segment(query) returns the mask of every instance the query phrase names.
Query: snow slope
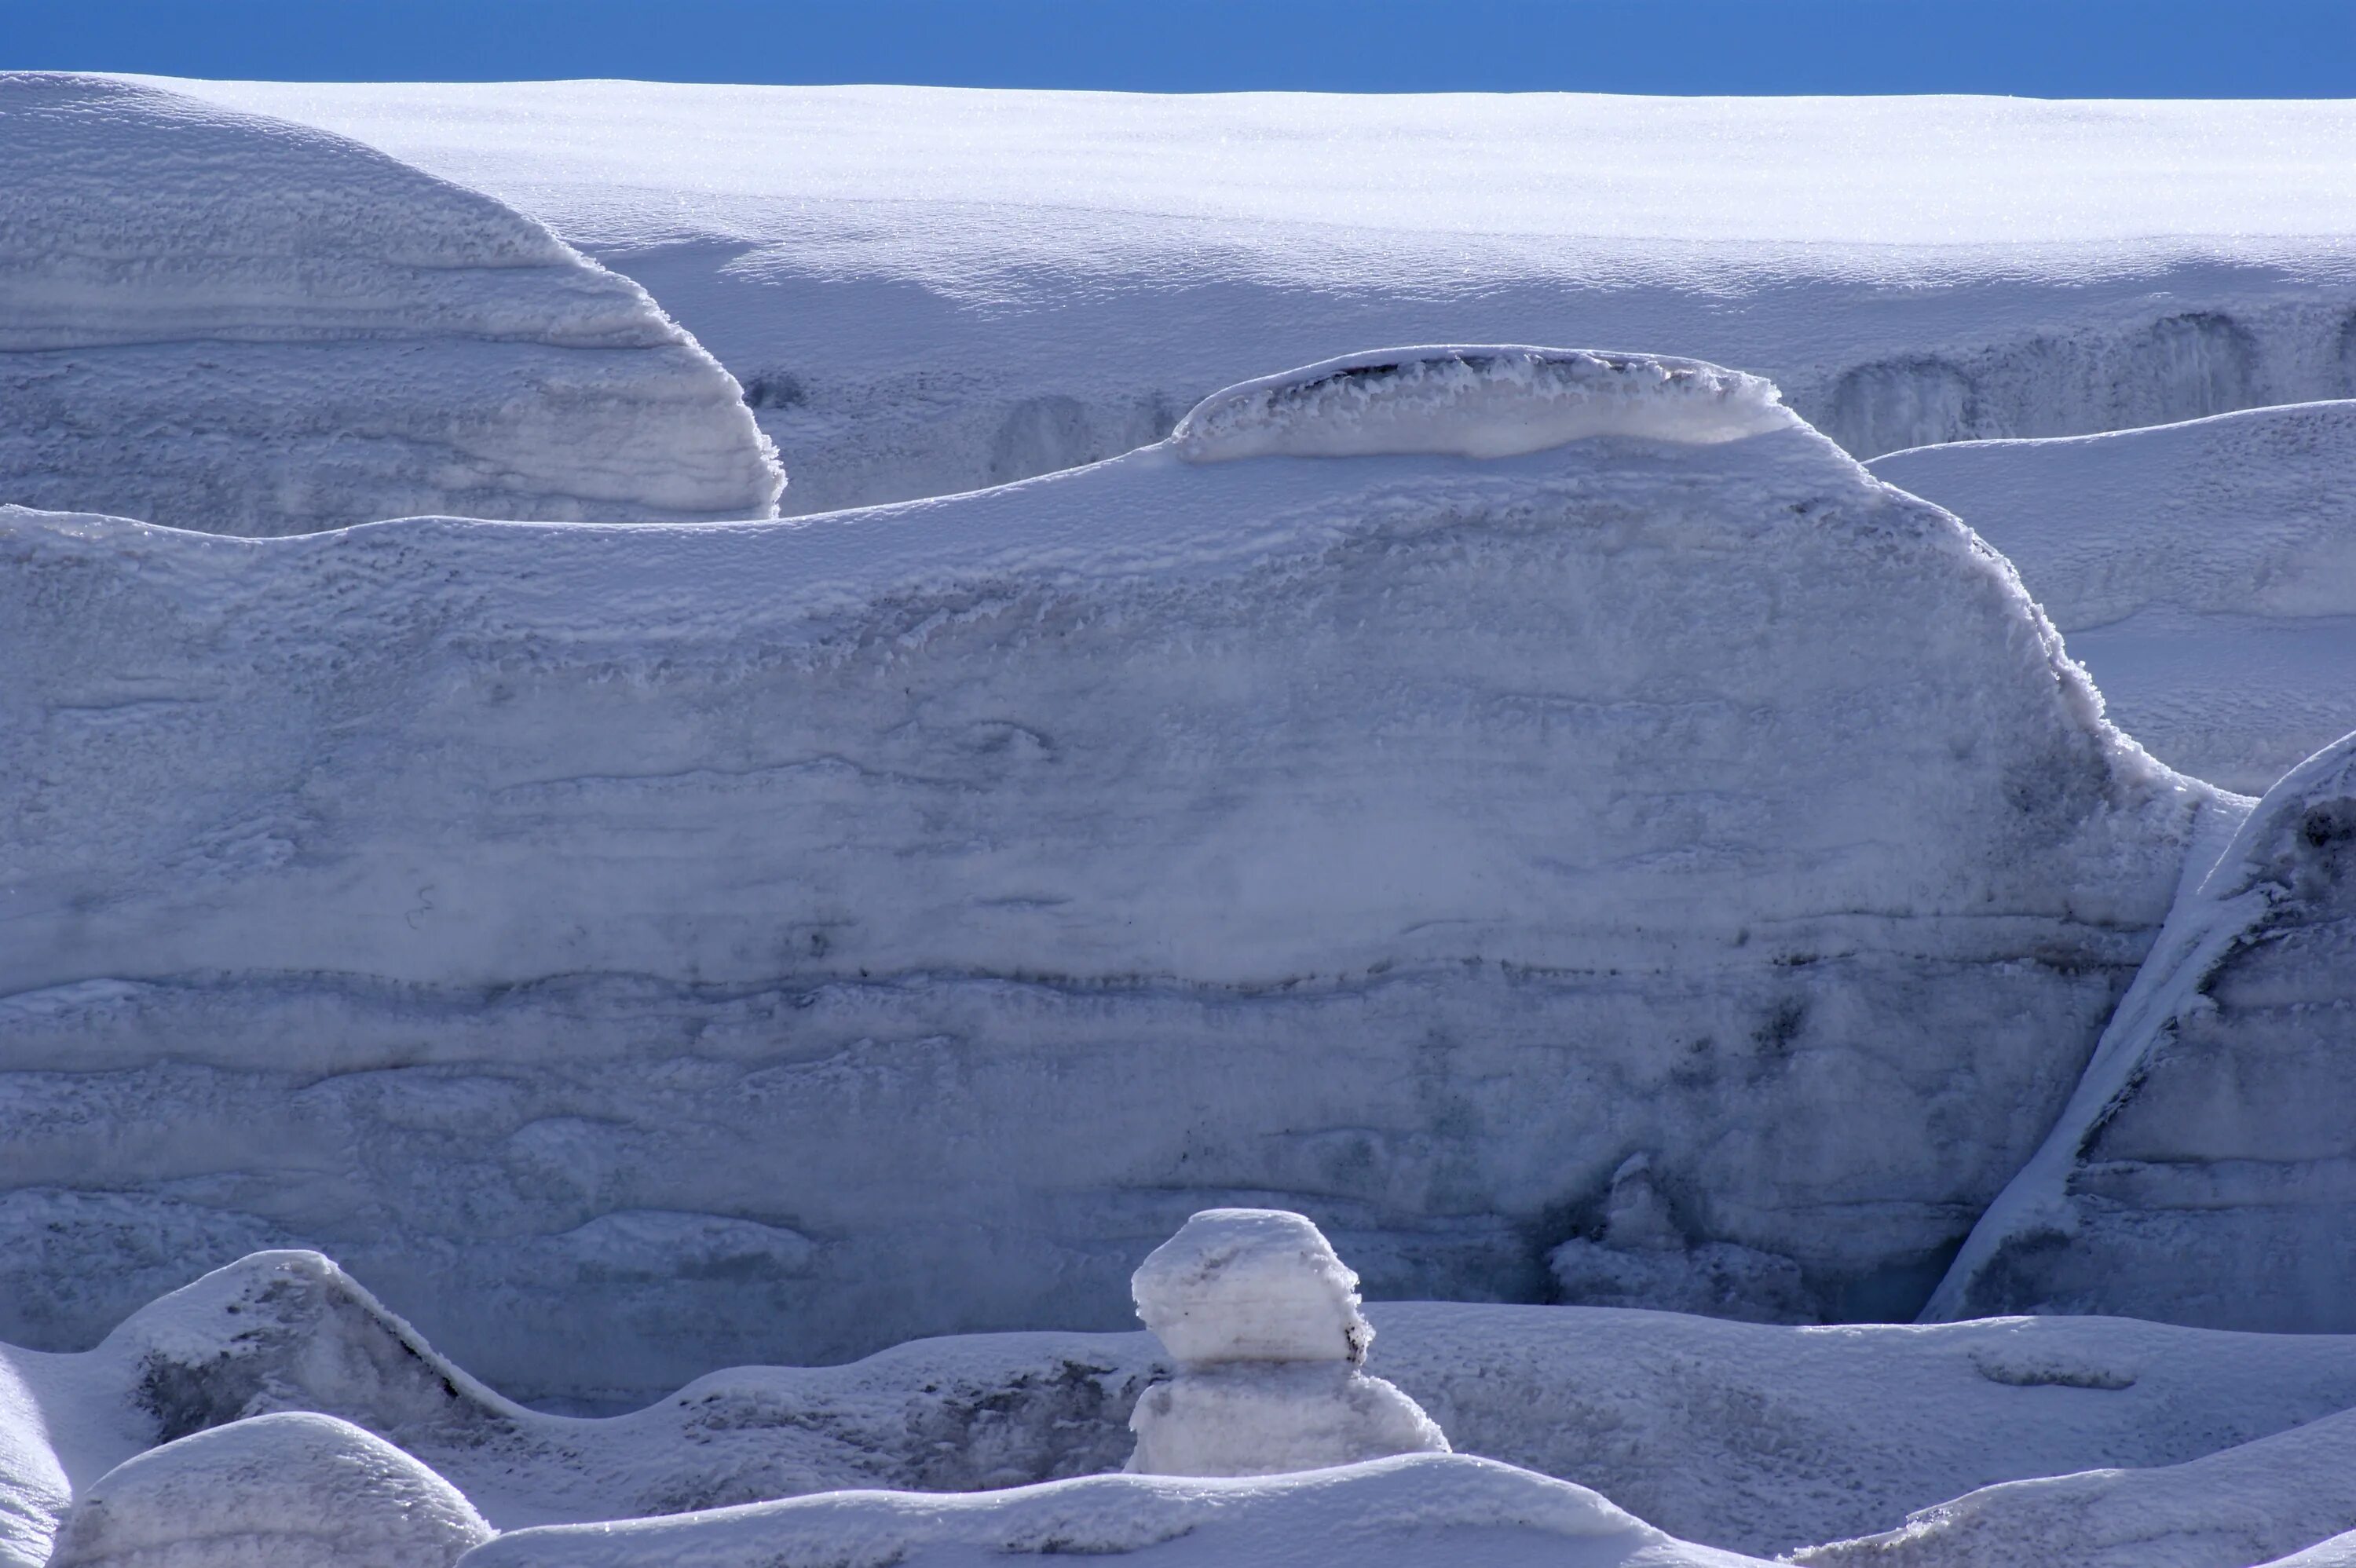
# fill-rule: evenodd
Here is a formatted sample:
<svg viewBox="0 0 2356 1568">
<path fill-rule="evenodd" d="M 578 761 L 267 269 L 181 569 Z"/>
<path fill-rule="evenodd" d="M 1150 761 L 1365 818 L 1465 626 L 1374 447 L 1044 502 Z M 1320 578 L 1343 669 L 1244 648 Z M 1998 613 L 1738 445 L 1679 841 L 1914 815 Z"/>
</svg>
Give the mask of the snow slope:
<svg viewBox="0 0 2356 1568">
<path fill-rule="evenodd" d="M 0 502 L 134 514 L 162 524 L 216 532 L 273 536 L 436 509 L 519 518 L 696 519 L 771 516 L 781 477 L 732 379 L 632 282 L 586 261 L 530 219 L 343 138 L 122 80 L 76 76 L 0 76 Z"/>
<path fill-rule="evenodd" d="M 0 1371 L 26 1393 L 0 1420 L 0 1438 L 17 1445 L 0 1469 L 1 1562 L 39 1564 L 70 1499 L 151 1446 L 269 1412 L 314 1411 L 358 1423 L 432 1467 L 503 1529 L 616 1520 L 851 1488 L 941 1493 L 1020 1487 L 1119 1468 L 1130 1451 L 1129 1412 L 1171 1365 L 1149 1336 L 1029 1333 L 918 1341 L 834 1369 L 742 1368 L 706 1376 L 637 1413 L 594 1420 L 538 1413 L 509 1403 L 452 1364 L 323 1258 L 281 1253 L 246 1260 L 140 1310 L 94 1350 L 68 1356 L 0 1349 Z M 1371 1306 L 1380 1334 L 1369 1365 L 1438 1413 L 1466 1450 L 1592 1488 L 1677 1536 L 1762 1555 L 1899 1524 L 1907 1514 L 1993 1481 L 2100 1467 L 2169 1466 L 2265 1438 L 2356 1404 L 2356 1339 L 2222 1333 L 2114 1319 L 2017 1319 L 1931 1327 L 1773 1328 L 1632 1311 L 1423 1303 Z"/>
<path fill-rule="evenodd" d="M 1150 95 L 585 82 L 458 85 L 175 82 L 184 91 L 331 128 L 504 199 L 644 284 L 737 375 L 795 478 L 786 504 L 798 513 L 969 488 L 1104 457 L 1160 437 L 1197 398 L 1251 375 L 1387 341 L 1596 342 L 1685 354 L 1772 376 L 1799 411 L 1856 453 L 1969 437 L 2052 435 L 2157 423 L 2263 403 L 2356 395 L 2356 108 L 2345 102 L 2056 102 L 1966 98 L 1689 100 L 1565 95 Z"/>
<path fill-rule="evenodd" d="M 2112 718 L 2171 765 L 2240 792 L 2261 795 L 2297 763 L 2356 726 L 2356 400 L 2247 411 L 2180 424 L 2095 436 L 1953 444 L 1891 453 L 1869 464 L 1877 476 L 1954 511 L 2009 560 L 2101 686 Z"/>
<path fill-rule="evenodd" d="M 2344 1241 L 2356 1214 L 2349 1177 L 2356 1144 L 2343 1110 L 2356 1086 L 2347 1051 L 2356 1015 L 2356 733 L 2305 761 L 2266 795 L 2195 894 L 2182 901 L 2105 1035 L 2084 1081 L 2043 1147 L 1983 1219 L 1928 1309 L 1944 1317 L 2022 1309 L 2115 1311 L 2215 1326 L 2292 1331 L 2342 1330 L 2356 1323 Z"/>
<path fill-rule="evenodd" d="M 1662 361 L 1508 348 L 1401 351 L 1350 379 L 1416 400 L 1424 376 L 1475 378 L 1493 413 L 1535 377 L 1618 378 L 1659 401 L 1649 437 L 1596 436 L 1517 455 L 1193 458 L 1176 443 L 1019 486 L 800 524 L 612 528 L 420 519 L 287 540 L 229 540 L 87 516 L 0 513 L 0 783 L 1 1296 L 11 1338 L 70 1346 L 198 1267 L 274 1244 L 329 1247 L 466 1363 L 527 1393 L 654 1392 L 713 1364 L 842 1357 L 926 1331 L 1125 1322 L 1130 1271 L 1188 1212 L 1213 1204 L 1297 1209 L 1326 1229 L 1377 1295 L 1544 1299 L 1547 1253 L 1573 1235 L 1601 1240 L 1612 1175 L 1644 1152 L 1687 1253 L 1645 1242 L 1653 1263 L 1704 1271 L 1718 1242 L 1787 1259 L 1809 1317 L 1912 1317 L 1971 1222 L 2046 1132 L 2191 862 L 2247 805 L 2165 771 L 2118 735 L 2000 557 L 1773 408 L 1771 389 Z M 1763 431 L 1724 440 L 1731 388 Z"/>
</svg>

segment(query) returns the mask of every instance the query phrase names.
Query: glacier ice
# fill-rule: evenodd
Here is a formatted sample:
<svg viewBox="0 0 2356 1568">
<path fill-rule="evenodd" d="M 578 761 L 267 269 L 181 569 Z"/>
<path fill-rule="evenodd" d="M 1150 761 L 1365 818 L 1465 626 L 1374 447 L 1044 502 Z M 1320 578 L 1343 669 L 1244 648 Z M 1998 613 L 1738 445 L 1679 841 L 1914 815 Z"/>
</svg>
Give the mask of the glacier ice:
<svg viewBox="0 0 2356 1568">
<path fill-rule="evenodd" d="M 1169 445 L 1000 490 L 796 523 L 605 529 L 423 518 L 275 541 L 209 538 L 91 516 L 0 512 L 4 883 L 0 953 L 5 1331 L 47 1345 L 82 1343 L 149 1296 L 260 1245 L 327 1247 L 466 1363 L 528 1395 L 647 1397 L 716 1363 L 843 1358 L 923 1332 L 1119 1322 L 1137 1258 L 1206 1203 L 1299 1210 L 1346 1247 L 1377 1295 L 1543 1297 L 1550 1250 L 1600 1234 L 1612 1173 L 1643 1150 L 1686 1244 L 1645 1254 L 1714 1280 L 1712 1243 L 1774 1258 L 1758 1315 L 1911 1317 L 1983 1207 L 2042 1137 L 2166 912 L 2194 840 L 2248 805 L 2165 770 L 2100 719 L 2099 699 L 2006 564 L 1944 514 L 1881 485 L 1797 422 L 1732 441 L 1604 435 L 1495 459 L 1423 453 L 1188 462 Z M 1668 393 L 1650 416 L 1716 430 L 1722 405 Z"/>
<path fill-rule="evenodd" d="M 133 514 L 153 523 L 211 532 L 273 536 L 429 511 L 541 519 L 683 520 L 773 516 L 782 475 L 732 379 L 629 280 L 586 261 L 530 218 L 345 138 L 113 79 L 13 72 L 0 80 L 0 502 Z"/>
<path fill-rule="evenodd" d="M 1450 1445 L 1438 1424 L 1395 1385 L 1361 1370 L 1374 1333 L 1359 1311 L 1358 1283 L 1315 1226 L 1302 1215 L 1279 1211 L 1223 1209 L 1199 1211 L 1141 1264 L 1131 1282 L 1139 1315 L 1177 1363 L 1173 1376 L 1145 1390 L 1130 1421 L 1138 1442 L 1126 1468 L 1134 1475 L 1252 1476 L 1306 1470 L 1415 1453 L 1448 1453 Z"/>
<path fill-rule="evenodd" d="M 1877 476 L 1951 509 L 2008 558 L 2101 686 L 2112 718 L 2166 762 L 2192 774 L 2255 796 L 2325 743 L 2356 725 L 2356 400 L 2338 400 L 2254 410 L 2178 424 L 2095 436 L 1958 443 L 1888 454 L 1869 464 Z"/>
<path fill-rule="evenodd" d="M 2259 403 L 2354 396 L 2356 116 L 2344 102 L 2055 102 L 1978 98 L 1653 99 L 1580 94 L 1177 96 L 636 83 L 361 84 L 179 82 L 181 91 L 331 128 L 507 201 L 647 287 L 741 379 L 795 477 L 785 504 L 805 513 L 962 490 L 1100 459 L 1163 437 L 1183 411 L 1224 384 L 1385 342 L 1572 342 L 1674 351 L 1772 377 L 1795 410 L 1858 455 L 1953 439 L 2059 435 L 2188 419 Z"/>
<path fill-rule="evenodd" d="M 2346 1062 L 2356 991 L 2356 733 L 2307 759 L 2268 791 L 2201 883 L 2181 901 L 2104 1036 L 2083 1081 L 2044 1145 L 1982 1220 L 1928 1310 L 1947 1317 L 2023 1310 L 2115 1312 L 2221 1327 L 2297 1332 L 2342 1329 L 2356 1322 L 2345 1241 L 2356 1214 L 2347 1176 L 2356 1142 L 2343 1110 L 2356 1089 Z"/>
<path fill-rule="evenodd" d="M 414 1458 L 350 1423 L 318 1413 L 292 1412 L 262 1415 L 198 1432 L 141 1453 L 96 1480 L 77 1498 L 48 1561 L 52 1568 L 447 1568 L 494 1533 L 461 1494 Z"/>
</svg>

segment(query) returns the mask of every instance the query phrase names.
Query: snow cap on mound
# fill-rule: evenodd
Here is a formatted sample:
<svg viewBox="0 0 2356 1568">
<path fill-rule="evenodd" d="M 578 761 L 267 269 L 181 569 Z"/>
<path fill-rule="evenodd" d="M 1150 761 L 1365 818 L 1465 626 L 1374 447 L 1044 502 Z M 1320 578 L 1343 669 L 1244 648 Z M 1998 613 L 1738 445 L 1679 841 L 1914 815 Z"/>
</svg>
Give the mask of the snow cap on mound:
<svg viewBox="0 0 2356 1568">
<path fill-rule="evenodd" d="M 1374 1334 L 1359 1310 L 1358 1280 L 1312 1221 L 1295 1212 L 1220 1208 L 1198 1212 L 1146 1259 L 1132 1276 L 1132 1294 L 1141 1318 L 1181 1363 L 1321 1361 L 1362 1362 Z"/>
<path fill-rule="evenodd" d="M 462 1494 L 415 1458 L 346 1421 L 312 1413 L 262 1415 L 209 1430 L 143 1453 L 111 1470 L 83 1493 L 68 1517 L 50 1563 L 59 1568 L 444 1568 L 494 1533 Z"/>
<path fill-rule="evenodd" d="M 1592 436 L 1617 435 L 1695 444 L 1722 443 L 1799 423 L 1766 379 L 1686 358 L 1511 346 L 1395 348 L 1349 356 L 1234 386 L 1204 399 L 1180 421 L 1170 439 L 1182 457 L 1197 463 L 1260 456 L 1353 456 L 1417 453 L 1494 458 L 1524 454 Z"/>
</svg>

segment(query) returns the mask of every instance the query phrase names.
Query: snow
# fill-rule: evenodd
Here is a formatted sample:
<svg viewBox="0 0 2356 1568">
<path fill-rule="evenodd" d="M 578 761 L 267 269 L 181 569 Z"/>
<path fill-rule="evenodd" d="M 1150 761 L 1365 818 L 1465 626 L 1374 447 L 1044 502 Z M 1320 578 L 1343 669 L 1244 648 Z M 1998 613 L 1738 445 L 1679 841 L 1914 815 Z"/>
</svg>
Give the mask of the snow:
<svg viewBox="0 0 2356 1568">
<path fill-rule="evenodd" d="M 71 1346 L 199 1267 L 266 1245 L 330 1248 L 462 1360 L 529 1396 L 647 1397 L 715 1364 L 848 1357 L 925 1332 L 1119 1323 L 1141 1253 L 1205 1204 L 1297 1209 L 1347 1249 L 1376 1294 L 1527 1299 L 1547 1293 L 1546 1254 L 1600 1226 L 1612 1173 L 1642 1151 L 1684 1237 L 1786 1259 L 1811 1317 L 1912 1317 L 1970 1223 L 2042 1137 L 2163 918 L 2201 824 L 2247 805 L 2165 771 L 2118 734 L 2008 567 L 1944 514 L 1876 484 L 1832 444 L 1799 425 L 1708 445 L 1600 437 L 1494 460 L 1429 454 L 1188 463 L 1163 446 L 1019 486 L 807 523 L 613 529 L 419 519 L 280 541 L 219 539 L 91 517 L 2 513 L 0 777 L 27 823 L 0 851 L 0 1025 L 11 1157 L 0 1220 L 7 1333 Z"/>
<path fill-rule="evenodd" d="M 1259 456 L 1344 457 L 1396 453 L 1445 453 L 1474 458 L 1514 456 L 1603 434 L 1700 443 L 1728 441 L 1797 424 L 1769 382 L 1698 363 L 1644 356 L 1563 353 L 1537 348 L 1421 347 L 1349 356 L 1223 390 L 1192 410 L 1173 431 L 1171 445 L 1188 461 L 1205 462 Z"/>
<path fill-rule="evenodd" d="M 1980 1222 L 1929 1308 L 1944 1317 L 2019 1308 L 2113 1311 L 2218 1326 L 2294 1331 L 2338 1330 L 2356 1322 L 2341 1240 L 2353 1218 L 2345 1174 L 2351 1140 L 2341 1108 L 2351 1089 L 2343 1050 L 2356 1000 L 2347 985 L 2356 930 L 2356 880 L 2349 846 L 2356 839 L 2356 735 L 2346 736 L 2298 765 L 2263 798 L 2197 889 L 2183 899 L 2106 1033 L 2078 1092 L 2040 1151 Z"/>
<path fill-rule="evenodd" d="M 1870 464 L 1877 476 L 1951 509 L 2007 556 L 2095 677 L 2115 721 L 2171 765 L 2234 790 L 2258 795 L 2313 751 L 2356 727 L 2356 401 L 2332 401 L 2254 410 L 2179 424 L 2096 436 L 1952 444 L 1889 454 Z"/>
<path fill-rule="evenodd" d="M 2344 102 L 2081 102 L 1972 98 L 1659 99 L 1585 95 L 1152 95 L 625 83 L 356 84 L 173 82 L 181 91 L 339 131 L 509 203 L 645 285 L 740 379 L 795 478 L 785 505 L 800 513 L 961 490 L 1107 457 L 1165 435 L 1180 413 L 1220 387 L 1386 342 L 1590 343 L 1691 356 L 1772 377 L 1798 411 L 1859 454 L 1966 437 L 2058 435 L 2156 423 L 2263 403 L 2356 395 L 2356 109 Z"/>
<path fill-rule="evenodd" d="M 144 1452 L 98 1479 L 78 1497 L 48 1560 L 53 1568 L 447 1568 L 493 1533 L 458 1491 L 401 1450 L 347 1422 L 317 1413 L 284 1412 L 214 1427 Z"/>
<path fill-rule="evenodd" d="M 1414 1453 L 1448 1453 L 1451 1447 L 1440 1426 L 1393 1384 L 1360 1370 L 1374 1333 L 1358 1310 L 1357 1281 L 1313 1223 L 1296 1212 L 1221 1208 L 1196 1213 L 1140 1266 L 1131 1284 L 1140 1316 L 1178 1364 L 1173 1377 L 1145 1391 L 1130 1419 L 1138 1443 L 1126 1468 L 1133 1474 L 1173 1476 L 1249 1476 L 1300 1471 Z"/>
<path fill-rule="evenodd" d="M 1140 1264 L 1130 1283 L 1138 1317 L 1182 1364 L 1342 1361 L 1362 1363 L 1373 1333 L 1359 1311 L 1358 1276 L 1344 1265 L 1317 1226 L 1301 1214 L 1268 1210 L 1216 1209 L 1196 1213 Z"/>
<path fill-rule="evenodd" d="M 528 217 L 346 139 L 145 86 L 91 77 L 5 73 L 0 81 L 0 501 L 129 513 L 157 523 L 216 532 L 273 536 L 439 509 L 522 519 L 696 519 L 772 516 L 781 476 L 733 380 L 632 282 L 587 261 Z"/>
</svg>

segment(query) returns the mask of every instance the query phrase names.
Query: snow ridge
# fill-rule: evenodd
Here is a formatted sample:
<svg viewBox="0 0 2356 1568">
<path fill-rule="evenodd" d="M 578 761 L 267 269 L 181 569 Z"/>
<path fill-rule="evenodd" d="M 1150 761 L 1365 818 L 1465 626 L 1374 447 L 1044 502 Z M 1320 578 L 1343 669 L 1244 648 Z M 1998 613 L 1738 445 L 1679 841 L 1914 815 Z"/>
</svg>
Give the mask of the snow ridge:
<svg viewBox="0 0 2356 1568">
<path fill-rule="evenodd" d="M 1391 349 L 1344 357 L 1224 389 L 1204 400 L 1181 421 L 1170 438 L 1178 453 L 1193 462 L 1215 462 L 1258 456 L 1347 456 L 1426 453 L 1492 458 L 1526 454 L 1586 438 L 1613 434 L 1703 445 L 1798 425 L 1768 380 L 1686 358 L 1531 347 L 1442 346 Z"/>
</svg>

